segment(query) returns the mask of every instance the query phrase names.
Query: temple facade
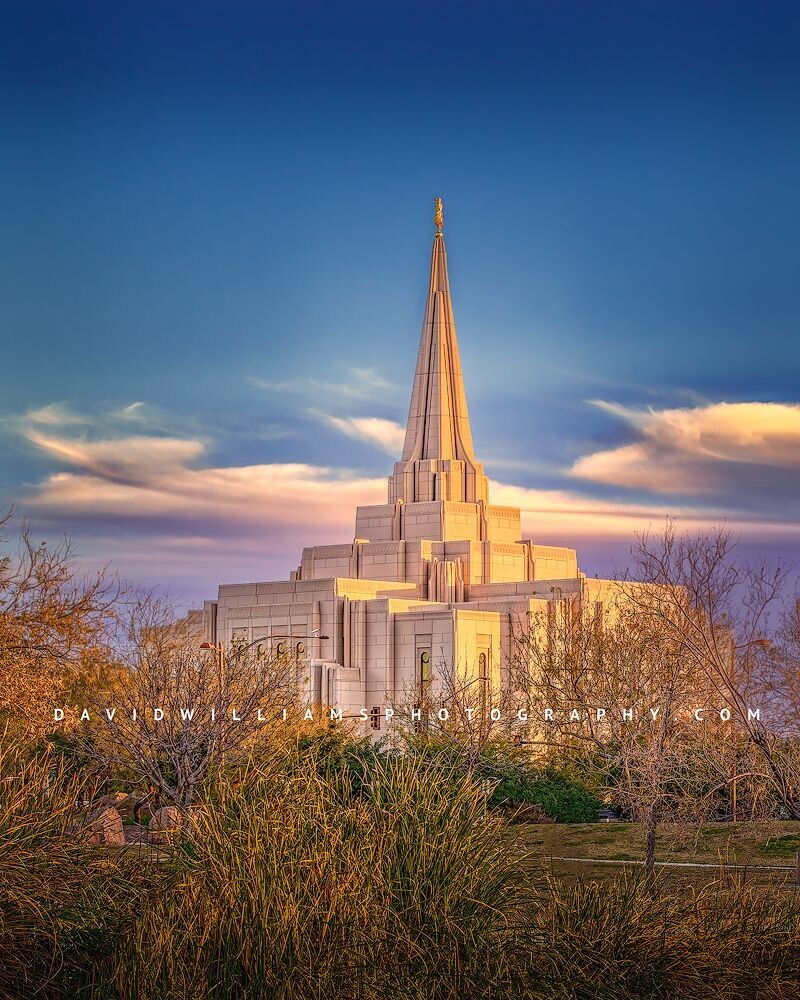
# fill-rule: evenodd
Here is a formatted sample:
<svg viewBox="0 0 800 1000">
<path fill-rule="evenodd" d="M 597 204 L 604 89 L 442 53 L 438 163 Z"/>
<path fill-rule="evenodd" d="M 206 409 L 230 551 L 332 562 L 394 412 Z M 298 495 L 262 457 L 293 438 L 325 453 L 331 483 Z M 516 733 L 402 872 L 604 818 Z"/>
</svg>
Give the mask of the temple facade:
<svg viewBox="0 0 800 1000">
<path fill-rule="evenodd" d="M 496 677 L 513 652 L 514 634 L 533 617 L 567 606 L 587 605 L 597 611 L 612 583 L 588 578 L 579 570 L 575 550 L 523 538 L 520 509 L 492 504 L 483 465 L 475 458 L 449 283 L 441 204 L 437 201 L 427 298 L 402 455 L 388 479 L 387 503 L 356 508 L 354 538 L 341 544 L 307 547 L 289 580 L 220 585 L 217 599 L 204 604 L 202 625 L 207 639 L 215 644 L 242 641 L 255 644 L 258 651 L 291 654 L 304 664 L 310 702 L 340 707 L 345 715 L 377 711 L 402 702 L 403 693 L 432 678 L 437 663 L 446 662 L 489 679 Z"/>
</svg>

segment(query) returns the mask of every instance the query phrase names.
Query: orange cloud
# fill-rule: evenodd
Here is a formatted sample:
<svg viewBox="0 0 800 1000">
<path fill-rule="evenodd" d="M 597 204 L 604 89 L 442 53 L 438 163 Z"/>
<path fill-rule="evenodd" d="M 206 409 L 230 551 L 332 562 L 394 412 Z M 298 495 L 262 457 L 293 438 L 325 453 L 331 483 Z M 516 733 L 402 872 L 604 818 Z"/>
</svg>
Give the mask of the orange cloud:
<svg viewBox="0 0 800 1000">
<path fill-rule="evenodd" d="M 50 474 L 27 500 L 25 506 L 55 519 L 87 521 L 94 520 L 168 524 L 180 534 L 191 534 L 211 525 L 224 536 L 248 534 L 255 539 L 291 527 L 308 532 L 309 543 L 338 530 L 344 539 L 351 536 L 356 505 L 385 503 L 386 478 L 363 477 L 348 470 L 294 463 L 195 468 L 192 464 L 202 457 L 206 446 L 198 440 L 134 437 L 92 442 L 36 435 L 29 438 L 73 469 Z M 525 530 L 532 535 L 562 536 L 566 544 L 572 536 L 626 537 L 637 529 L 664 518 L 664 505 L 592 498 L 567 490 L 540 490 L 494 482 L 491 486 L 492 502 L 522 508 Z M 683 505 L 669 511 L 699 524 L 724 517 L 724 510 L 702 510 Z"/>
<path fill-rule="evenodd" d="M 595 405 L 618 417 L 640 434 L 642 440 L 611 449 L 603 450 L 579 458 L 570 469 L 571 476 L 624 487 L 650 490 L 658 493 L 709 494 L 735 482 L 738 466 L 758 466 L 795 472 L 800 471 L 800 405 L 764 402 L 719 403 L 689 408 L 644 411 L 596 400 Z M 764 481 L 765 492 L 769 483 Z"/>
</svg>

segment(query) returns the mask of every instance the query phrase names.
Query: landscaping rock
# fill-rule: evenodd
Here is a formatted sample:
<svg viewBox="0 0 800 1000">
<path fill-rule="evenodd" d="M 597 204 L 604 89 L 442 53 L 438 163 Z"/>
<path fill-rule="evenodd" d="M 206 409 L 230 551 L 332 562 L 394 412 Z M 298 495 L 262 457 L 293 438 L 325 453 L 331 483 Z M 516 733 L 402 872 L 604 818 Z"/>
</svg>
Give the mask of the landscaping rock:
<svg viewBox="0 0 800 1000">
<path fill-rule="evenodd" d="M 90 814 L 83 831 L 84 838 L 91 844 L 98 846 L 123 846 L 126 842 L 122 818 L 119 812 L 112 806 L 105 806 L 101 805 Z"/>
<path fill-rule="evenodd" d="M 105 807 L 113 807 L 119 812 L 124 821 L 131 818 L 135 801 L 134 797 L 128 793 L 123 791 L 118 791 L 103 796 L 96 803 L 96 808 Z"/>
<path fill-rule="evenodd" d="M 176 839 L 179 833 L 181 824 L 180 812 L 176 806 L 163 806 L 153 814 L 148 827 L 149 835 L 149 843 L 154 844 L 167 844 Z"/>
<path fill-rule="evenodd" d="M 132 823 L 124 825 L 125 838 L 127 844 L 148 844 L 148 832 L 146 827 L 140 824 Z"/>
</svg>

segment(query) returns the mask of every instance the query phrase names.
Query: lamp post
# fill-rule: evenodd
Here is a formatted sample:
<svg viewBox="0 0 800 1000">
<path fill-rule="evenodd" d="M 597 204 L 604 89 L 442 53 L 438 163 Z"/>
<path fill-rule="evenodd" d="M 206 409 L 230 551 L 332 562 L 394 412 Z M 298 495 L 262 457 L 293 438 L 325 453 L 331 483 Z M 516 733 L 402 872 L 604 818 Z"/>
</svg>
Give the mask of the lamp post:
<svg viewBox="0 0 800 1000">
<path fill-rule="evenodd" d="M 226 659 L 225 648 L 222 643 L 214 644 L 206 640 L 200 644 L 199 649 L 204 650 L 214 650 L 217 663 L 217 676 L 220 701 L 220 712 L 223 708 L 221 701 L 225 685 L 225 669 Z M 282 639 L 286 638 L 309 639 L 313 638 L 328 639 L 329 636 L 315 632 L 310 635 L 274 635 L 267 638 Z M 237 648 L 233 655 L 236 660 L 254 646 L 264 640 L 260 638 Z M 224 762 L 224 755 L 221 755 L 220 760 Z"/>
<path fill-rule="evenodd" d="M 238 658 L 250 649 L 265 640 L 280 639 L 321 639 L 326 640 L 330 638 L 329 636 L 316 631 L 309 635 L 277 634 L 259 638 L 241 646 L 237 646 L 234 656 Z M 215 650 L 222 658 L 224 655 L 224 647 L 222 643 L 215 645 L 208 641 L 203 641 L 199 647 L 202 650 Z"/>
<path fill-rule="evenodd" d="M 268 637 L 259 638 L 237 648 L 233 655 L 237 659 L 244 655 L 248 650 L 267 639 L 328 639 L 329 635 L 321 634 L 316 630 L 309 635 L 276 634 Z M 225 649 L 222 643 L 216 645 L 206 640 L 199 645 L 200 650 L 214 650 L 216 655 L 218 676 L 218 682 L 220 693 L 223 689 L 223 677 L 226 658 Z"/>
</svg>

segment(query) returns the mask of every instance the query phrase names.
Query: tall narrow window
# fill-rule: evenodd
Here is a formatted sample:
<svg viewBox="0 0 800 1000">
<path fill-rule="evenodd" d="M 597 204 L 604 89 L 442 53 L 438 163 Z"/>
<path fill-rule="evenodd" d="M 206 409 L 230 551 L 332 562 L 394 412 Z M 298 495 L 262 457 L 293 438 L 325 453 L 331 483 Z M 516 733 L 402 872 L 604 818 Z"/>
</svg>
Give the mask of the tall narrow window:
<svg viewBox="0 0 800 1000">
<path fill-rule="evenodd" d="M 423 694 L 427 694 L 431 679 L 431 656 L 429 650 L 422 650 L 419 655 L 419 677 L 420 687 Z"/>
<path fill-rule="evenodd" d="M 481 713 L 485 715 L 488 706 L 490 695 L 490 684 L 489 657 L 486 651 L 479 652 L 478 662 L 479 684 L 481 706 Z"/>
<path fill-rule="evenodd" d="M 421 711 L 421 719 L 413 724 L 416 732 L 426 731 L 428 727 L 428 701 L 432 678 L 431 652 L 427 649 L 418 650 L 417 673 L 418 699 L 415 709 Z"/>
</svg>

